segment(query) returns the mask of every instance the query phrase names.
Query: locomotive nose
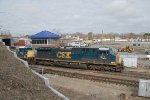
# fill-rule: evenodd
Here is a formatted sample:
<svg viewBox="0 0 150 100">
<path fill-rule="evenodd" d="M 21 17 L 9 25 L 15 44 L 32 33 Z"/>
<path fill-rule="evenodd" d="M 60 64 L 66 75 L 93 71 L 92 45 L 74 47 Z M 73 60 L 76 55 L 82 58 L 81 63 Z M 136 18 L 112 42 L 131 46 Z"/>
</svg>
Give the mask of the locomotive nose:
<svg viewBox="0 0 150 100">
<path fill-rule="evenodd" d="M 118 54 L 116 54 L 116 64 L 118 65 L 122 65 L 123 61 L 122 57 Z"/>
</svg>

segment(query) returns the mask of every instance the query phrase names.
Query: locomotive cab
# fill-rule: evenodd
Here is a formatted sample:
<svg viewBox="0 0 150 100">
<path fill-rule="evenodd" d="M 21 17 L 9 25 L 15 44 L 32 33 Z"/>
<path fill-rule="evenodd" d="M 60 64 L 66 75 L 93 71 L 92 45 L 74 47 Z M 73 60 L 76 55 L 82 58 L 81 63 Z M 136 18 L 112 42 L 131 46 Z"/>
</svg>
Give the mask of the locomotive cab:
<svg viewBox="0 0 150 100">
<path fill-rule="evenodd" d="M 99 58 L 100 62 L 109 64 L 114 65 L 116 65 L 116 56 L 112 50 L 111 48 L 99 48 Z"/>
</svg>

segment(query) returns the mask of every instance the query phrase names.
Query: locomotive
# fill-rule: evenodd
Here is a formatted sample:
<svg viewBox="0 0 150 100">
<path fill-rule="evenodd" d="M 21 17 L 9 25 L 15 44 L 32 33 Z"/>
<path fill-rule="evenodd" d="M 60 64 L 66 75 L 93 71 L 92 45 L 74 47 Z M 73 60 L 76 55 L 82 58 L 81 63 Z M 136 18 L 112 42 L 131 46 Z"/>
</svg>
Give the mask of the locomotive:
<svg viewBox="0 0 150 100">
<path fill-rule="evenodd" d="M 107 47 L 96 48 L 84 47 L 62 48 L 55 48 L 41 47 L 34 50 L 29 50 L 27 53 L 27 60 L 29 63 L 40 64 L 47 65 L 51 65 L 64 66 L 74 68 L 73 66 L 75 66 L 75 68 L 78 68 L 80 65 L 80 68 L 84 68 L 83 67 L 87 69 L 97 70 L 108 71 L 114 71 L 121 72 L 123 69 L 124 68 L 120 60 L 120 59 L 119 55 L 114 53 L 112 49 Z"/>
</svg>

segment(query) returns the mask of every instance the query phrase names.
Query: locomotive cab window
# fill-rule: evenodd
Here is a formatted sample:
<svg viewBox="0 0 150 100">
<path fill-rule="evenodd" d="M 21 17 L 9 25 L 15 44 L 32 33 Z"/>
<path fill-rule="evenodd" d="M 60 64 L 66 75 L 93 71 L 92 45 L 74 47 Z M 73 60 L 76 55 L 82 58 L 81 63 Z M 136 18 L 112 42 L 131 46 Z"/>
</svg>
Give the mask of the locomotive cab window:
<svg viewBox="0 0 150 100">
<path fill-rule="evenodd" d="M 109 53 L 109 51 L 100 51 L 99 53 L 102 55 L 108 55 Z"/>
<path fill-rule="evenodd" d="M 109 51 L 106 51 L 107 56 L 109 53 Z"/>
</svg>

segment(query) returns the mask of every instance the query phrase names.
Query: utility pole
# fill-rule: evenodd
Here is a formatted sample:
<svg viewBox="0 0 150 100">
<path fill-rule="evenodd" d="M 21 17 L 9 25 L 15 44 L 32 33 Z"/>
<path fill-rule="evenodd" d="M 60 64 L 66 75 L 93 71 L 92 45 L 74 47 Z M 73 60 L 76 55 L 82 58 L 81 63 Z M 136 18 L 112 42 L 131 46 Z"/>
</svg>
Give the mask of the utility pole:
<svg viewBox="0 0 150 100">
<path fill-rule="evenodd" d="M 101 40 L 102 46 L 104 46 L 103 43 L 103 37 L 104 39 L 103 34 L 103 28 L 102 30 L 102 39 Z"/>
<path fill-rule="evenodd" d="M 102 44 L 103 38 L 103 28 L 102 31 L 101 42 Z"/>
<path fill-rule="evenodd" d="M 0 32 L 2 35 L 2 27 L 4 26 L 0 25 Z"/>
</svg>

